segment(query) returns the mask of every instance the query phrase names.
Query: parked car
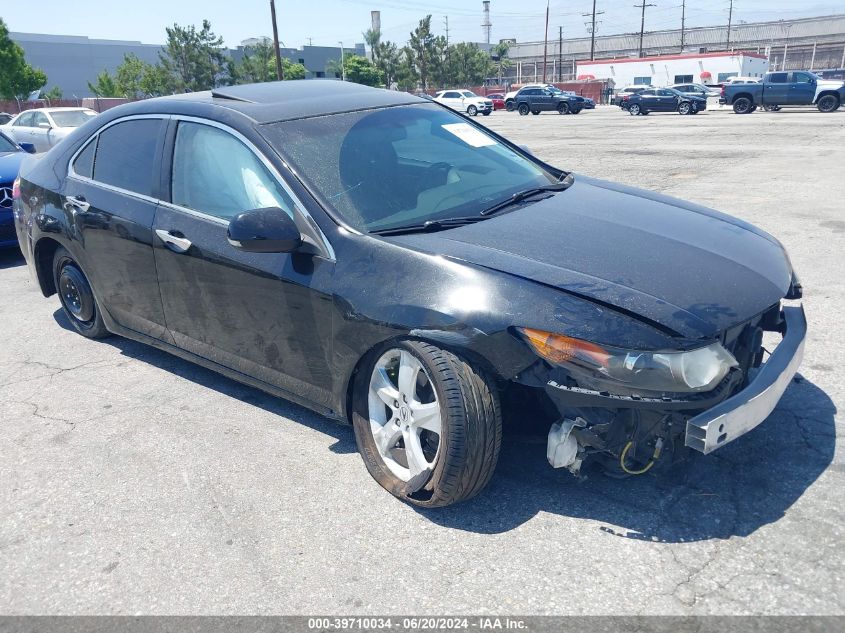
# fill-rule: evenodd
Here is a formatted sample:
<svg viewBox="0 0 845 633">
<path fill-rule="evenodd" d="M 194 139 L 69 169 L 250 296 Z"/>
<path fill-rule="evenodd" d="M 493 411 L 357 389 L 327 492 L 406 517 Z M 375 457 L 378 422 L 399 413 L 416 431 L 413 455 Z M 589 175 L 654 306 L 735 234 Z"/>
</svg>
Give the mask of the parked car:
<svg viewBox="0 0 845 633">
<path fill-rule="evenodd" d="M 815 105 L 820 112 L 828 113 L 836 111 L 845 100 L 845 81 L 835 80 L 824 80 L 809 71 L 793 71 L 789 72 L 770 72 L 765 74 L 762 82 L 758 84 L 734 84 L 723 86 L 719 103 L 731 105 L 736 114 L 747 114 L 762 106 L 768 109 L 777 110 L 784 106 L 800 106 Z"/>
<path fill-rule="evenodd" d="M 536 115 L 543 111 L 556 111 L 560 114 L 578 114 L 584 107 L 583 98 L 566 94 L 552 86 L 545 87 L 524 87 L 518 91 L 514 98 L 515 108 L 521 116 L 530 113 Z"/>
<path fill-rule="evenodd" d="M 497 110 L 505 109 L 505 95 L 497 93 L 487 95 L 487 98 L 491 100 L 493 104 L 494 111 Z"/>
<path fill-rule="evenodd" d="M 687 115 L 694 114 L 706 109 L 707 105 L 706 98 L 687 95 L 670 88 L 652 88 L 627 96 L 624 100 L 622 107 L 632 115 L 646 115 L 652 112 L 676 112 Z"/>
<path fill-rule="evenodd" d="M 635 85 L 633 86 L 628 86 L 623 88 L 615 94 L 612 100 L 612 104 L 624 108 L 625 98 L 653 87 L 649 85 Z"/>
<path fill-rule="evenodd" d="M 461 112 L 465 112 L 471 116 L 476 116 L 480 113 L 487 117 L 493 110 L 493 102 L 489 98 L 481 97 L 468 90 L 448 90 L 438 92 L 433 100 Z"/>
<path fill-rule="evenodd" d="M 0 128 L 15 141 L 33 144 L 38 152 L 47 151 L 78 127 L 97 115 L 95 111 L 87 108 L 65 107 L 43 108 L 27 110 L 19 114 Z"/>
<path fill-rule="evenodd" d="M 0 125 L 2 125 L 8 123 L 13 117 L 14 116 L 10 114 L 5 112 L 0 112 Z"/>
<path fill-rule="evenodd" d="M 802 306 L 781 303 L 801 296 L 801 287 L 780 241 L 743 221 L 681 200 L 568 172 L 548 164 L 499 135 L 443 106 L 410 95 L 343 82 L 290 81 L 236 86 L 129 103 L 105 111 L 39 160 L 25 159 L 15 189 L 15 226 L 28 267 L 44 296 L 58 294 L 66 325 L 89 339 L 118 334 L 169 352 L 351 425 L 368 472 L 389 492 L 416 506 L 444 506 L 473 496 L 486 485 L 495 467 L 502 438 L 502 402 L 515 403 L 515 426 L 530 418 L 550 424 L 547 455 L 552 465 L 576 472 L 592 461 L 615 473 L 636 475 L 696 450 L 706 454 L 725 446 L 764 421 L 787 388 L 801 361 L 807 328 Z M 755 459 L 753 441 L 732 452 L 732 460 Z M 764 364 L 763 332 L 782 335 L 779 345 L 767 339 Z"/>
<path fill-rule="evenodd" d="M 721 94 L 719 89 L 698 83 L 690 83 L 686 84 L 675 84 L 667 87 L 678 91 L 686 95 L 695 96 L 704 98 L 713 97 L 717 97 Z"/>
<path fill-rule="evenodd" d="M 510 112 L 516 110 L 515 99 L 516 94 L 522 89 L 527 88 L 545 88 L 554 87 L 553 85 L 546 83 L 528 83 L 523 85 L 518 89 L 507 92 L 505 96 L 505 104 L 506 110 Z"/>
<path fill-rule="evenodd" d="M 30 143 L 19 144 L 0 131 L 0 250 L 18 245 L 13 219 L 13 204 L 14 182 L 18 175 L 20 165 L 26 155 L 34 152 L 34 148 Z"/>
<path fill-rule="evenodd" d="M 573 91 L 559 91 L 571 97 L 581 106 L 579 111 L 587 109 L 595 109 L 595 103 L 592 99 L 579 95 Z"/>
</svg>

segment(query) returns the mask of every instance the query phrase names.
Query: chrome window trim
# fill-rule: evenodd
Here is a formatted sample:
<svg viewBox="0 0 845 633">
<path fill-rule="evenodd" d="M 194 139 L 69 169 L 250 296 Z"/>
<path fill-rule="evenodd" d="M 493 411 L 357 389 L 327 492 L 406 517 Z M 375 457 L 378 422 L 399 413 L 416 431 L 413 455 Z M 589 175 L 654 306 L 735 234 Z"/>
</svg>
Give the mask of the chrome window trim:
<svg viewBox="0 0 845 633">
<path fill-rule="evenodd" d="M 169 114 L 138 114 L 121 117 L 102 126 L 72 155 L 68 162 L 67 177 L 112 191 L 150 202 L 203 219 L 227 226 L 229 222 L 222 218 L 138 193 L 107 184 L 85 176 L 78 175 L 73 169 L 73 165 L 77 158 L 88 145 L 96 140 L 103 131 L 116 124 L 132 120 L 145 119 L 154 119 L 192 122 L 217 128 L 235 137 L 261 162 L 294 203 L 294 212 L 299 214 L 318 236 L 322 243 L 322 247 L 326 254 L 325 259 L 336 263 L 336 253 L 330 241 L 299 198 L 295 194 L 275 167 L 253 143 L 238 131 L 222 123 L 209 119 L 187 115 Z"/>
</svg>

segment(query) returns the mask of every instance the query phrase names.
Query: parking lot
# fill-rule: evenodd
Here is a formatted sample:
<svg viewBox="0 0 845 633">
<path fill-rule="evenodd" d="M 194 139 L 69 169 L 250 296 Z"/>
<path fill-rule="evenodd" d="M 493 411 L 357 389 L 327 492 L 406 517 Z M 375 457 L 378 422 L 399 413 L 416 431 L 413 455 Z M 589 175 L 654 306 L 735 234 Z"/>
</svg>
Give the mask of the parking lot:
<svg viewBox="0 0 845 633">
<path fill-rule="evenodd" d="M 723 108 L 692 116 L 667 114 L 633 117 L 612 106 L 576 115 L 496 113 L 478 120 L 560 167 L 689 199 L 738 216 L 774 234 L 784 243 L 801 278 L 810 328 L 803 367 L 771 418 L 754 431 L 713 454 L 662 474 L 617 481 L 594 473 L 582 482 L 546 464 L 545 438 L 508 428 L 497 472 L 488 488 L 474 500 L 441 510 L 422 511 L 398 502 L 371 479 L 357 454 L 352 429 L 143 345 L 119 338 L 91 341 L 72 332 L 55 297 L 43 299 L 17 253 L 0 253 L 0 421 L 0 611 L 6 614 L 218 614 L 245 613 L 448 614 L 475 613 L 564 614 L 845 614 L 845 429 L 840 411 L 845 404 L 845 216 L 845 110 L 826 115 L 810 109 L 738 116 Z M 684 261 L 666 261 L 665 265 L 683 275 Z"/>
</svg>

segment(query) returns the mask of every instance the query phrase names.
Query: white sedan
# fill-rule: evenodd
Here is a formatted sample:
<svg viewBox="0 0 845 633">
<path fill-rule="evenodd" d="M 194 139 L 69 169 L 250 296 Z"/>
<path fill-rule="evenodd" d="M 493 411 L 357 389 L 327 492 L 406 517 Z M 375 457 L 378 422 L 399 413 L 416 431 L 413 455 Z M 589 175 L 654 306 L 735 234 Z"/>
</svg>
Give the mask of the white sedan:
<svg viewBox="0 0 845 633">
<path fill-rule="evenodd" d="M 27 110 L 19 114 L 0 128 L 17 143 L 31 143 L 37 152 L 47 151 L 75 129 L 97 115 L 97 112 L 88 108 L 74 107 L 59 107 L 55 108 L 42 108 Z"/>
<path fill-rule="evenodd" d="M 471 116 L 475 116 L 480 113 L 487 117 L 493 110 L 493 104 L 492 100 L 477 95 L 471 91 L 467 90 L 446 90 L 436 93 L 434 100 L 460 112 L 465 112 Z"/>
</svg>

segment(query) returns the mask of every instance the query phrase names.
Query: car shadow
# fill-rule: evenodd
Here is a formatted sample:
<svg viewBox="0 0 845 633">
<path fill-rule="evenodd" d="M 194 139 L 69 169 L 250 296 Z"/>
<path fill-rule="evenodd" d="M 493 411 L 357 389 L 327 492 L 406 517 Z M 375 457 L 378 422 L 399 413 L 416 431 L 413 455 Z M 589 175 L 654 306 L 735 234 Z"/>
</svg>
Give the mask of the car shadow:
<svg viewBox="0 0 845 633">
<path fill-rule="evenodd" d="M 664 470 L 622 480 L 610 478 L 595 468 L 585 470 L 585 477 L 578 479 L 564 470 L 551 469 L 546 460 L 546 437 L 519 430 L 518 421 L 506 431 L 496 472 L 487 488 L 472 500 L 449 507 L 436 509 L 414 509 L 429 521 L 448 528 L 483 534 L 497 534 L 515 529 L 541 512 L 598 522 L 601 531 L 624 538 L 660 542 L 688 542 L 744 536 L 780 519 L 832 462 L 835 448 L 835 406 L 825 392 L 798 374 L 775 410 L 761 426 L 708 456 L 695 453 L 688 460 Z M 352 427 L 335 422 L 292 403 L 240 383 L 155 348 L 117 336 L 98 341 L 113 346 L 124 355 L 148 363 L 203 386 L 297 422 L 336 439 L 330 450 L 341 455 L 357 452 Z M 61 309 L 55 311 L 54 318 L 63 329 L 73 329 Z"/>
<path fill-rule="evenodd" d="M 25 260 L 19 248 L 15 246 L 15 247 L 0 250 L 0 269 L 11 268 L 21 266 L 25 264 Z"/>
</svg>

